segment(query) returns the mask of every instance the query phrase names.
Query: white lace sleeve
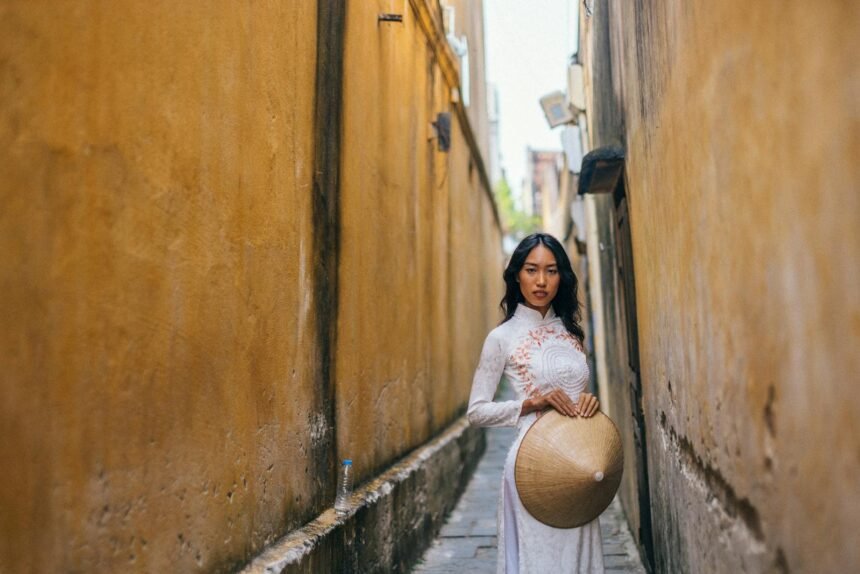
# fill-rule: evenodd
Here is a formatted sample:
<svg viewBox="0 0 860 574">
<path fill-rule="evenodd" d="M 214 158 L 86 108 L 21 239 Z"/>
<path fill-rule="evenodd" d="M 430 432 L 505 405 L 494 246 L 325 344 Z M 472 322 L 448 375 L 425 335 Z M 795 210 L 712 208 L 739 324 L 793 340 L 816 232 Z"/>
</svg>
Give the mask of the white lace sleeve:
<svg viewBox="0 0 860 574">
<path fill-rule="evenodd" d="M 493 402 L 493 400 L 506 363 L 506 355 L 502 347 L 500 338 L 491 333 L 487 338 L 484 344 L 479 363 L 474 376 L 467 414 L 470 425 L 485 427 L 515 426 L 519 418 L 523 401 L 517 400 Z"/>
</svg>

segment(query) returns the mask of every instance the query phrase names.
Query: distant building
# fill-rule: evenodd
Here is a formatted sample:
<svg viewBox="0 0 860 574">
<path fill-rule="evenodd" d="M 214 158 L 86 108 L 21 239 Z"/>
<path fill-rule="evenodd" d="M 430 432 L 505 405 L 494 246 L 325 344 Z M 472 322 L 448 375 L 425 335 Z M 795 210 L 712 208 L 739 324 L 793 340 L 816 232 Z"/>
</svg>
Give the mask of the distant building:
<svg viewBox="0 0 860 574">
<path fill-rule="evenodd" d="M 548 209 L 552 209 L 557 204 L 559 196 L 559 178 L 563 164 L 563 152 L 554 150 L 538 150 L 527 148 L 527 159 L 526 179 L 523 185 L 523 204 L 524 210 L 531 215 L 537 215 L 543 217 L 545 204 Z"/>
</svg>

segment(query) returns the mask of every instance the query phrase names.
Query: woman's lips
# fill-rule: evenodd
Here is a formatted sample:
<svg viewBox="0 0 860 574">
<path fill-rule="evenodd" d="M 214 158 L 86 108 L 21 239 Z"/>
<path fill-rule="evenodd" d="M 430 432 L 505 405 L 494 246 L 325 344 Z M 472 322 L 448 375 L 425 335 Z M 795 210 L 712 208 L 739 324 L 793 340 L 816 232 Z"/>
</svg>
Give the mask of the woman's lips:
<svg viewBox="0 0 860 574">
<path fill-rule="evenodd" d="M 534 291 L 533 293 L 536 297 L 541 298 L 548 296 L 546 291 Z"/>
</svg>

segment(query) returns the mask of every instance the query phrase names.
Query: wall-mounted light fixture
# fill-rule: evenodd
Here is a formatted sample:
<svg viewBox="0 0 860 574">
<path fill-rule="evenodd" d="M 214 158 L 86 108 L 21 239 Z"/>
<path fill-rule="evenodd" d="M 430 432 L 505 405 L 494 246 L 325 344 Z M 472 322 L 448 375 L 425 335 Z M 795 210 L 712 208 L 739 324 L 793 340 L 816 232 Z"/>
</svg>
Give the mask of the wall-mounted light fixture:
<svg viewBox="0 0 860 574">
<path fill-rule="evenodd" d="M 624 149 L 616 146 L 604 146 L 591 151 L 583 157 L 578 189 L 578 194 L 583 195 L 587 193 L 593 194 L 612 193 L 616 188 L 625 164 L 625 154 Z"/>
<path fill-rule="evenodd" d="M 574 122 L 576 117 L 568 104 L 566 95 L 560 91 L 556 91 L 541 97 L 540 102 L 548 122 L 551 128 L 568 123 Z"/>
</svg>

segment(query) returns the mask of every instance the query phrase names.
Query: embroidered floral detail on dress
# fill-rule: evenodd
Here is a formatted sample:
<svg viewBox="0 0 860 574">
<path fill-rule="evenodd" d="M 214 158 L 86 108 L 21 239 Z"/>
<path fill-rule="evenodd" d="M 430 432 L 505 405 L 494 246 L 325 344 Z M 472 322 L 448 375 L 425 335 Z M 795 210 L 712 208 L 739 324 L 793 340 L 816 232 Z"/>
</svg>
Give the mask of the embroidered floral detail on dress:
<svg viewBox="0 0 860 574">
<path fill-rule="evenodd" d="M 576 349 L 585 354 L 585 351 L 579 339 L 574 336 L 565 329 L 561 336 L 563 338 L 569 341 L 573 344 Z"/>
<path fill-rule="evenodd" d="M 535 329 L 528 331 L 528 336 L 539 348 L 546 341 L 556 334 L 556 330 L 552 327 L 548 326 Z"/>
<path fill-rule="evenodd" d="M 536 344 L 539 348 L 546 337 L 535 332 L 539 330 L 530 330 L 524 340 L 513 352 L 510 358 L 512 365 L 523 387 L 523 393 L 529 398 L 535 398 L 541 394 L 535 385 L 534 374 L 531 367 L 532 361 L 532 346 Z"/>
<path fill-rule="evenodd" d="M 527 331 L 509 357 L 509 364 L 516 376 L 515 385 L 520 386 L 522 394 L 528 398 L 534 398 L 553 388 L 562 388 L 569 392 L 577 392 L 583 378 L 587 379 L 587 366 L 583 360 L 584 375 L 571 351 L 570 347 L 582 352 L 582 346 L 577 339 L 565 329 L 552 325 L 544 325 Z M 540 375 L 541 379 L 540 384 L 536 378 Z M 540 359 L 535 363 L 536 356 Z"/>
</svg>

